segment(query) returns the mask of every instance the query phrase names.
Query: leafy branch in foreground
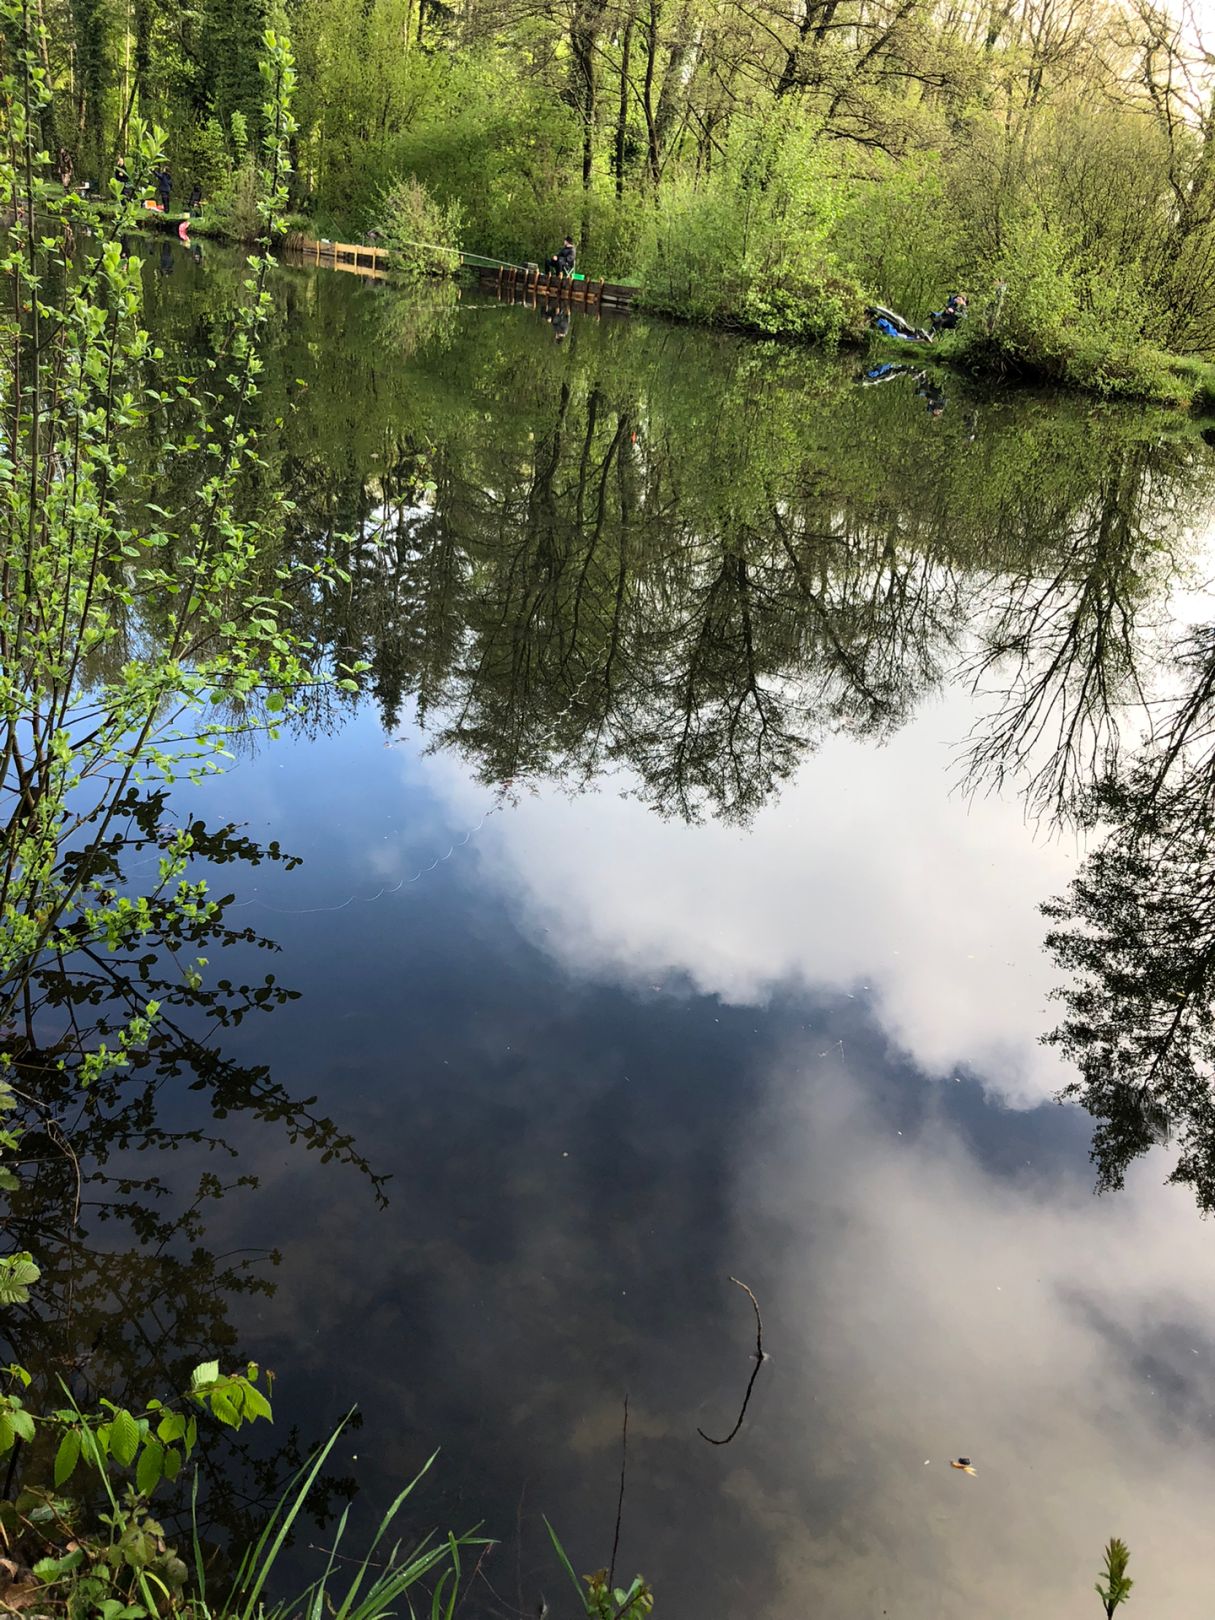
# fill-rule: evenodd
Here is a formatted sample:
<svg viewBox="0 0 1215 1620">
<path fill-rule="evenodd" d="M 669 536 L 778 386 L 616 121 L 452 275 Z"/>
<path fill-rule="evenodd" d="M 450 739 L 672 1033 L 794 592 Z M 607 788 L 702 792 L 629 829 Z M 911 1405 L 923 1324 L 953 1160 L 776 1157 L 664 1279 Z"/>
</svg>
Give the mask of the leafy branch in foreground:
<svg viewBox="0 0 1215 1620">
<path fill-rule="evenodd" d="M 149 1499 L 162 1482 L 174 1482 L 199 1443 L 198 1416 L 206 1412 L 230 1430 L 272 1414 L 270 1402 L 257 1385 L 260 1370 L 251 1363 L 244 1372 L 222 1374 L 217 1360 L 196 1367 L 188 1390 L 172 1401 L 150 1400 L 137 1412 L 102 1397 L 96 1411 L 86 1413 L 75 1403 L 36 1413 L 26 1403 L 32 1375 L 16 1364 L 6 1369 L 10 1390 L 0 1395 L 0 1456 L 27 1448 L 34 1461 L 31 1477 L 11 1500 L 0 1501 L 0 1528 L 10 1555 L 8 1570 L 14 1582 L 0 1599 L 9 1610 L 36 1604 L 41 1612 L 63 1608 L 74 1615 L 96 1612 L 105 1620 L 138 1620 L 173 1607 L 189 1576 L 185 1563 L 167 1543 L 161 1525 L 151 1517 Z M 26 1255 L 0 1261 L 0 1286 L 11 1286 L 19 1270 L 23 1289 L 37 1280 L 37 1269 Z M 101 1486 L 106 1506 L 97 1511 L 87 1484 L 65 1492 L 79 1472 Z"/>
<path fill-rule="evenodd" d="M 297 569 L 278 560 L 285 500 L 255 487 L 260 453 L 248 418 L 260 371 L 259 349 L 268 317 L 268 251 L 251 261 L 239 304 L 199 377 L 176 373 L 141 323 L 142 266 L 122 245 L 161 147 L 160 132 L 132 121 L 128 138 L 133 196 L 114 183 L 115 214 L 104 236 L 78 242 L 79 200 L 61 194 L 38 140 L 51 94 L 45 68 L 45 32 L 27 0 L 1 0 L 5 72 L 0 80 L 0 207 L 15 217 L 0 254 L 0 743 L 0 1034 L 11 1025 L 39 962 L 87 949 L 109 952 L 141 943 L 150 930 L 153 902 L 166 902 L 190 918 L 209 915 L 207 885 L 186 880 L 188 848 L 180 838 L 166 842 L 149 894 L 121 894 L 98 875 L 112 822 L 131 788 L 222 769 L 235 738 L 253 732 L 271 733 L 300 691 L 320 679 L 288 621 L 295 601 L 333 576 L 325 562 Z M 263 244 L 284 201 L 295 72 L 289 42 L 270 31 L 264 37 Z M 144 1039 L 159 1010 L 151 1005 L 132 1016 L 127 1042 Z M 111 1046 L 80 1071 L 86 1084 L 119 1055 Z M 82 832 L 88 835 L 68 863 L 64 848 Z"/>
<path fill-rule="evenodd" d="M 381 1552 L 385 1537 L 414 1488 L 433 1463 L 433 1456 L 390 1506 L 364 1556 L 351 1560 L 339 1551 L 349 1512 L 342 1514 L 322 1576 L 289 1599 L 266 1603 L 268 1581 L 343 1426 L 313 1453 L 280 1496 L 259 1535 L 223 1581 L 210 1580 L 197 1522 L 196 1477 L 190 1565 L 168 1542 L 148 1500 L 162 1479 L 171 1480 L 197 1444 L 196 1418 L 186 1410 L 201 1407 L 230 1429 L 271 1414 L 269 1403 L 256 1387 L 257 1369 L 225 1376 L 210 1362 L 196 1369 L 182 1411 L 154 1400 L 140 1416 L 102 1401 L 101 1422 L 72 1407 L 37 1421 L 63 1432 L 54 1461 L 54 1488 L 25 1488 L 14 1501 L 0 1502 L 0 1525 L 11 1557 L 0 1562 L 11 1581 L 0 1593 L 0 1607 L 70 1617 L 97 1615 L 102 1620 L 147 1620 L 177 1614 L 188 1620 L 326 1620 L 380 1620 L 424 1581 L 432 1620 L 452 1620 L 462 1586 L 461 1549 L 489 1544 L 469 1535 L 428 1536 L 406 1553 L 399 1541 Z M 71 1497 L 63 1490 L 81 1460 L 97 1475 L 106 1501 L 100 1512 L 89 1508 L 87 1492 Z M 168 1456 L 178 1459 L 172 1470 L 162 1464 Z M 134 1479 L 123 1479 L 134 1464 Z"/>
</svg>

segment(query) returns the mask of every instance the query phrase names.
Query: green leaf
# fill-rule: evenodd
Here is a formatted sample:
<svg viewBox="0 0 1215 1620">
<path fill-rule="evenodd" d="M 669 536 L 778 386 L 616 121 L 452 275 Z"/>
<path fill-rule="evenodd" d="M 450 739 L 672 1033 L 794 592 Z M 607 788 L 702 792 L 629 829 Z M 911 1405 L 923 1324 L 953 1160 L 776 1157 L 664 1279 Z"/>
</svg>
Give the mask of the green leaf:
<svg viewBox="0 0 1215 1620">
<path fill-rule="evenodd" d="M 251 1385 L 246 1385 L 244 1392 L 244 1414 L 246 1419 L 250 1421 L 260 1417 L 273 1422 L 273 1416 L 271 1404 L 261 1392 Z"/>
<path fill-rule="evenodd" d="M 186 1418 L 181 1413 L 169 1413 L 158 1423 L 157 1434 L 160 1440 L 166 1444 L 179 1440 L 185 1435 L 187 1426 Z"/>
<path fill-rule="evenodd" d="M 142 1620 L 147 1611 L 140 1605 L 124 1605 L 119 1599 L 108 1598 L 102 1600 L 98 1607 L 103 1620 Z"/>
<path fill-rule="evenodd" d="M 164 1452 L 163 1464 L 164 1476 L 171 1482 L 177 1478 L 182 1465 L 182 1456 L 180 1452 L 168 1446 Z"/>
<path fill-rule="evenodd" d="M 79 1431 L 73 1427 L 65 1432 L 58 1447 L 54 1463 L 53 1479 L 56 1489 L 70 1478 L 76 1467 L 80 1456 L 81 1444 Z"/>
<path fill-rule="evenodd" d="M 268 712 L 273 713 L 280 712 L 284 707 L 284 698 L 280 693 L 272 692 L 267 696 L 265 706 Z"/>
<path fill-rule="evenodd" d="M 35 1425 L 32 1416 L 25 1410 L 18 1408 L 10 1410 L 9 1417 L 16 1435 L 25 1442 L 30 1443 L 34 1440 L 35 1432 Z"/>
<path fill-rule="evenodd" d="M 239 1428 L 241 1420 L 241 1412 L 233 1396 L 228 1390 L 221 1388 L 210 1393 L 209 1402 L 212 1413 L 225 1426 Z"/>
<path fill-rule="evenodd" d="M 121 1466 L 126 1467 L 133 1461 L 139 1444 L 139 1431 L 137 1423 L 130 1413 L 124 1409 L 120 1409 L 115 1415 L 110 1425 L 110 1450 L 113 1457 Z"/>
<path fill-rule="evenodd" d="M 45 1557 L 33 1565 L 33 1573 L 40 1581 L 47 1582 L 53 1581 L 77 1568 L 84 1560 L 85 1554 L 83 1549 L 79 1548 L 61 1558 Z"/>
<path fill-rule="evenodd" d="M 158 1440 L 150 1438 L 145 1440 L 136 1471 L 136 1488 L 145 1495 L 150 1495 L 163 1476 L 165 1451 Z"/>
<path fill-rule="evenodd" d="M 27 1251 L 0 1259 L 0 1305 L 22 1304 L 28 1301 L 30 1286 L 37 1282 L 41 1274 L 40 1269 Z"/>
<path fill-rule="evenodd" d="M 215 1360 L 201 1364 L 195 1368 L 191 1376 L 191 1390 L 197 1390 L 202 1386 L 214 1383 L 219 1377 L 219 1360 Z"/>
</svg>

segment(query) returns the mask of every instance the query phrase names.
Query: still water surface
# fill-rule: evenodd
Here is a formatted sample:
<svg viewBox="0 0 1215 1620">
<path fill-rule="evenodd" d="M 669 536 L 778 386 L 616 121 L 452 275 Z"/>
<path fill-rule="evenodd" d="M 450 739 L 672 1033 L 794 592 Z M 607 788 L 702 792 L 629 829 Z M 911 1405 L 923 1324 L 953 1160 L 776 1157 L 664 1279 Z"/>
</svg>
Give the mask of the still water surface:
<svg viewBox="0 0 1215 1620">
<path fill-rule="evenodd" d="M 368 1516 L 439 1446 L 418 1519 L 501 1536 L 466 1613 L 571 1612 L 540 1516 L 554 1520 L 579 1570 L 610 1558 L 627 1392 L 628 1470 L 618 1573 L 647 1575 L 663 1617 L 1093 1616 L 1099 1548 L 1114 1533 L 1131 1543 L 1138 1606 L 1174 1620 L 1207 1615 L 1215 1457 L 1215 1264 L 1192 1184 L 1166 1185 L 1175 1147 L 1133 1158 L 1123 1190 L 1095 1196 L 1089 1115 L 1054 1102 L 1073 1060 L 1040 1040 L 1063 1017 L 1041 904 L 1065 893 L 1091 843 L 1074 812 L 1097 772 L 1134 755 L 1152 712 L 1183 684 L 1171 652 L 1203 610 L 1215 455 L 1199 437 L 1083 400 L 968 397 L 959 384 L 906 373 L 861 386 L 853 366 L 663 326 L 577 319 L 563 344 L 541 314 L 468 293 L 452 308 L 324 272 L 283 272 L 263 408 L 274 429 L 267 476 L 298 503 L 290 544 L 302 558 L 354 532 L 350 587 L 317 604 L 313 631 L 336 655 L 373 664 L 364 696 L 328 704 L 180 804 L 303 858 L 301 867 L 227 865 L 228 922 L 276 942 L 274 958 L 235 942 L 219 966 L 231 975 L 272 973 L 299 997 L 219 1036 L 230 1078 L 218 1094 L 159 1083 L 153 1133 L 116 1142 L 104 1173 L 164 1176 L 158 1219 L 172 1226 L 207 1173 L 227 1188 L 170 1231 L 111 1216 L 141 1197 L 105 1184 L 84 1221 L 109 1270 L 73 1331 L 131 1372 L 217 1345 L 275 1368 L 279 1440 L 293 1423 L 305 1445 L 357 1403 L 340 1462 Z M 201 266 L 173 245 L 150 277 L 151 314 L 162 342 L 198 351 L 232 291 L 232 263 L 209 248 Z M 254 1117 L 235 1074 L 260 1067 L 354 1140 L 329 1156 L 286 1121 Z M 731 1275 L 755 1291 L 768 1354 L 739 1434 L 723 1447 L 753 1367 L 754 1317 Z M 139 1333 L 118 1323 L 147 1298 Z"/>
</svg>

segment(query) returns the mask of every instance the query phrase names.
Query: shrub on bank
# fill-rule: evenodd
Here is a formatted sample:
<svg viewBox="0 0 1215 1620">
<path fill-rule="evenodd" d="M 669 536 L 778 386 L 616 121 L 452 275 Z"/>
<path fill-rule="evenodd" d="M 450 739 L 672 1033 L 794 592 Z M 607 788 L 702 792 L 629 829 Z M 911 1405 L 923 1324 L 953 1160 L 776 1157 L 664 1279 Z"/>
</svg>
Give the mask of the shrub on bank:
<svg viewBox="0 0 1215 1620">
<path fill-rule="evenodd" d="M 375 229 L 388 252 L 393 269 L 407 280 L 419 281 L 430 277 L 452 274 L 459 266 L 463 214 L 458 202 L 441 203 L 432 196 L 425 185 L 412 175 L 397 179 L 380 197 L 375 208 Z"/>
<path fill-rule="evenodd" d="M 864 297 L 858 280 L 841 270 L 830 240 L 843 198 L 839 182 L 828 167 L 815 131 L 778 117 L 764 121 L 737 119 L 724 157 L 707 178 L 671 182 L 661 204 L 649 212 L 637 240 L 637 274 L 647 306 L 690 319 L 833 344 L 864 331 Z"/>
<path fill-rule="evenodd" d="M 815 279 L 804 277 L 787 283 L 756 283 L 749 288 L 742 305 L 740 322 L 749 329 L 777 337 L 798 339 L 834 345 L 843 339 L 857 339 L 866 328 L 865 299 L 856 283 L 828 272 Z"/>
</svg>

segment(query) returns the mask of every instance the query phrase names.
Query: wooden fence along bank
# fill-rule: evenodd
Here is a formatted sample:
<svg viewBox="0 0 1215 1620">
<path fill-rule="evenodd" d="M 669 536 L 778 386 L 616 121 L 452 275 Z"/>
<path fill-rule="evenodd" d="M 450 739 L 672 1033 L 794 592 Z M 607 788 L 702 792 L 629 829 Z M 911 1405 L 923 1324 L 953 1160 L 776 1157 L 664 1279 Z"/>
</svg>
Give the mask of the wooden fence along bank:
<svg viewBox="0 0 1215 1620">
<path fill-rule="evenodd" d="M 485 260 L 483 256 L 461 253 L 461 265 L 476 272 L 482 285 L 493 286 L 504 296 L 541 296 L 591 309 L 607 306 L 623 310 L 631 305 L 636 289 L 630 286 L 586 279 L 575 279 L 542 271 L 535 265 L 523 266 Z M 314 240 L 297 232 L 286 236 L 284 251 L 298 262 L 308 262 L 386 280 L 389 275 L 389 254 L 387 249 L 368 245 Z"/>
</svg>

